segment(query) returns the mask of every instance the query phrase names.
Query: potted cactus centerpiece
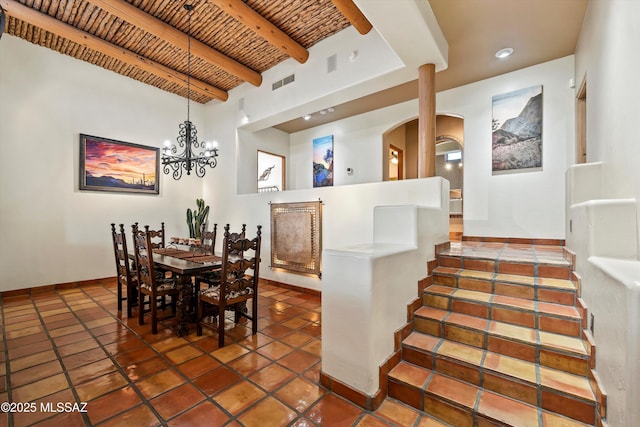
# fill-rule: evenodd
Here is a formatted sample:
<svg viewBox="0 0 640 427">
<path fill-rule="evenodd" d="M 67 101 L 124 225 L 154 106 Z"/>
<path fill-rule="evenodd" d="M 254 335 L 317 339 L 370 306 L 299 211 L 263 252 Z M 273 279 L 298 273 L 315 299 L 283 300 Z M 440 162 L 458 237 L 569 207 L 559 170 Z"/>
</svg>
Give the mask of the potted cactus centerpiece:
<svg viewBox="0 0 640 427">
<path fill-rule="evenodd" d="M 186 218 L 189 231 L 189 237 L 192 238 L 200 239 L 201 235 L 202 225 L 206 223 L 209 211 L 209 205 L 205 206 L 205 203 L 203 199 L 196 199 L 197 209 L 192 211 L 189 207 L 187 210 L 187 216 Z"/>
</svg>

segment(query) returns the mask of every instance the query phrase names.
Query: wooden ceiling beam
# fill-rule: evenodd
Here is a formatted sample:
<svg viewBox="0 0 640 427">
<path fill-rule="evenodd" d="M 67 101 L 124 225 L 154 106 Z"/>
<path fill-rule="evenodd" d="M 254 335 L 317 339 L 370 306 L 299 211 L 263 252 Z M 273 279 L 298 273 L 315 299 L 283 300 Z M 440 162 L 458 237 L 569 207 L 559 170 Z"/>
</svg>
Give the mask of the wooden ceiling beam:
<svg viewBox="0 0 640 427">
<path fill-rule="evenodd" d="M 186 88 L 188 76 L 123 48 L 110 43 L 91 34 L 80 30 L 55 18 L 23 5 L 16 0 L 0 0 L 0 3 L 5 10 L 7 15 L 44 30 L 101 53 L 119 60 L 182 86 Z M 191 78 L 191 89 L 203 95 L 223 101 L 228 100 L 228 92 L 204 82 Z"/>
<path fill-rule="evenodd" d="M 332 0 L 333 3 L 343 15 L 356 29 L 360 34 L 365 35 L 371 30 L 373 26 L 353 1 L 354 0 Z"/>
<path fill-rule="evenodd" d="M 266 40 L 280 50 L 296 60 L 300 63 L 305 63 L 309 57 L 309 53 L 306 49 L 261 15 L 241 0 L 209 0 L 226 13 L 231 16 L 258 35 Z"/>
<path fill-rule="evenodd" d="M 187 35 L 163 21 L 152 16 L 123 0 L 88 0 L 88 1 L 115 16 L 167 42 L 187 51 L 188 40 Z M 262 82 L 262 76 L 257 72 L 199 41 L 191 38 L 191 53 L 200 58 L 217 66 L 240 79 L 259 87 Z"/>
</svg>

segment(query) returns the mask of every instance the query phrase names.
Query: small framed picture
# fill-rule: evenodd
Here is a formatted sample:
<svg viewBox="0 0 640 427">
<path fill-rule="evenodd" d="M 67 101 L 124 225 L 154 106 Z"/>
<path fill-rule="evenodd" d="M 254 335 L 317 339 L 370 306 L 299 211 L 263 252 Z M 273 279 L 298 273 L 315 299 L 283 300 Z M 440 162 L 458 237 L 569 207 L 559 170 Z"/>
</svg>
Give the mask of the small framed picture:
<svg viewBox="0 0 640 427">
<path fill-rule="evenodd" d="M 258 192 L 264 192 L 285 191 L 285 157 L 275 154 L 259 150 L 258 149 L 257 170 L 257 186 Z"/>
</svg>

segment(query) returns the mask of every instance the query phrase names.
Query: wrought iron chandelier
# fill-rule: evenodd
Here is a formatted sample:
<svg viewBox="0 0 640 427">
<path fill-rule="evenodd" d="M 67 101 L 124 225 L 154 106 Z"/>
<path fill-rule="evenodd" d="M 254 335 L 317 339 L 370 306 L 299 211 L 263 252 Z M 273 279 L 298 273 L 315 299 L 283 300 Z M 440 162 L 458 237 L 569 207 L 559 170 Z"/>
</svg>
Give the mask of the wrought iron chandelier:
<svg viewBox="0 0 640 427">
<path fill-rule="evenodd" d="M 186 3 L 183 8 L 188 11 L 188 44 L 187 49 L 188 53 L 187 62 L 187 120 L 179 125 L 179 133 L 176 139 L 178 144 L 171 145 L 169 141 L 166 141 L 162 156 L 163 172 L 168 175 L 170 172 L 175 180 L 179 180 L 182 176 L 184 170 L 188 176 L 192 170 L 195 170 L 196 175 L 201 178 L 205 175 L 205 166 L 216 168 L 217 162 L 218 150 L 214 143 L 204 142 L 198 142 L 196 126 L 190 121 L 190 66 L 191 12 L 194 6 Z M 204 149 L 200 153 L 196 154 L 197 149 Z M 184 150 L 177 155 L 179 147 Z"/>
</svg>

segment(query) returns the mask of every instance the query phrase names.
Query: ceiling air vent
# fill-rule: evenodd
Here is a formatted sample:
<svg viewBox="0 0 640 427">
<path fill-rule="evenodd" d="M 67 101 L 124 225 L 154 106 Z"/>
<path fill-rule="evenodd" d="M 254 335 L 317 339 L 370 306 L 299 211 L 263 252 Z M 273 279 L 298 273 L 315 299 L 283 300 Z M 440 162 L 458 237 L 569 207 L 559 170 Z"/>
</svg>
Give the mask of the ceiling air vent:
<svg viewBox="0 0 640 427">
<path fill-rule="evenodd" d="M 331 73 L 337 71 L 337 54 L 330 55 L 332 56 L 327 57 L 327 73 Z"/>
<path fill-rule="evenodd" d="M 291 75 L 285 77 L 272 83 L 272 91 L 276 91 L 275 90 L 280 88 L 295 81 L 295 74 L 291 74 Z"/>
</svg>

